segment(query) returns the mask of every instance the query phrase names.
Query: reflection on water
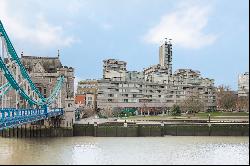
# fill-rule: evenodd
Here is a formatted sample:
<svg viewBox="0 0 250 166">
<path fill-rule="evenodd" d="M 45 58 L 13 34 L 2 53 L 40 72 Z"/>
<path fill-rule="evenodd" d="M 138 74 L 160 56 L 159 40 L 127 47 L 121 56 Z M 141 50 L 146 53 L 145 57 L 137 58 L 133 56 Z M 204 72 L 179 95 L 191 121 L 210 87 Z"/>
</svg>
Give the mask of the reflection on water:
<svg viewBox="0 0 250 166">
<path fill-rule="evenodd" d="M 166 136 L 168 137 L 146 138 L 142 137 L 132 138 L 106 138 L 84 137 L 60 138 L 32 139 L 6 139 L 0 138 L 0 164 L 233 164 L 249 164 L 249 137 L 178 137 Z"/>
</svg>

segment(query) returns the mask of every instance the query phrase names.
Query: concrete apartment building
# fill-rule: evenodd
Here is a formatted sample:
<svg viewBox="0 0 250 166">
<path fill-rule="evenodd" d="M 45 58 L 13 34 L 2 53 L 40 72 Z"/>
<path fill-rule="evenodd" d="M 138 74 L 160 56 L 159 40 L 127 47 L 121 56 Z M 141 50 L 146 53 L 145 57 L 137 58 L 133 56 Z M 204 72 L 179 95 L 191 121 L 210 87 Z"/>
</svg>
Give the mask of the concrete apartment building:
<svg viewBox="0 0 250 166">
<path fill-rule="evenodd" d="M 125 77 L 126 69 L 126 67 L 127 63 L 123 61 L 118 61 L 114 59 L 107 59 L 109 60 L 104 60 L 103 63 L 104 63 L 103 68 L 103 78 L 106 79 L 110 79 L 115 77 L 119 77 L 121 78 Z"/>
<path fill-rule="evenodd" d="M 238 96 L 241 97 L 245 97 L 249 96 L 249 72 L 245 72 L 244 74 L 240 74 L 238 78 Z"/>
<path fill-rule="evenodd" d="M 167 72 L 170 76 L 172 73 L 172 45 L 171 40 L 170 38 L 169 43 L 166 38 L 166 41 L 160 46 L 159 51 L 159 65 L 162 67 L 166 67 L 167 71 Z"/>
<path fill-rule="evenodd" d="M 174 104 L 178 104 L 185 99 L 193 94 L 199 94 L 199 96 L 206 104 L 206 109 L 211 109 L 216 107 L 214 81 L 215 80 L 201 77 L 200 71 L 195 71 L 191 69 L 180 69 L 173 73 L 172 72 L 172 45 L 170 41 L 166 41 L 159 47 L 159 64 L 146 68 L 143 72 L 131 71 L 127 71 L 126 66 L 126 62 L 113 59 L 107 60 L 104 61 L 103 70 L 103 80 L 98 80 L 97 89 L 97 108 L 107 110 L 115 108 L 136 108 L 138 114 L 153 114 L 166 113 Z"/>
<path fill-rule="evenodd" d="M 97 91 L 97 87 L 98 81 L 96 80 L 84 80 L 86 81 L 82 81 L 78 82 L 77 93 L 75 96 L 76 102 L 78 102 L 78 105 L 80 107 L 84 107 L 89 108 L 96 109 L 96 105 Z M 80 105 L 79 103 L 80 101 L 81 103 Z M 81 100 L 81 101 L 79 100 L 80 98 Z"/>
</svg>

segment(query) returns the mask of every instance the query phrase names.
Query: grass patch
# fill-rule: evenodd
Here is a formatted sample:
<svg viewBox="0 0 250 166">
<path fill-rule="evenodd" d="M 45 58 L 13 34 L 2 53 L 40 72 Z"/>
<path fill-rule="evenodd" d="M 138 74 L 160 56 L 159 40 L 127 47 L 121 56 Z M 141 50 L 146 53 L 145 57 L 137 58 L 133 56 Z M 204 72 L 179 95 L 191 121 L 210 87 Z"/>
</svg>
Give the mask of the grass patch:
<svg viewBox="0 0 250 166">
<path fill-rule="evenodd" d="M 162 115 L 156 116 L 131 116 L 126 118 L 122 118 L 122 119 L 135 120 L 162 120 L 177 119 L 181 120 L 181 119 L 185 120 L 186 119 L 191 119 L 189 120 L 196 119 L 200 119 L 200 120 L 204 119 L 208 119 L 208 116 L 210 113 L 211 119 L 242 119 L 249 118 L 249 113 L 243 112 L 213 112 L 209 113 L 205 112 L 201 112 L 194 115 L 190 115 L 172 116 L 166 116 L 168 115 L 160 116 Z M 243 116 L 241 117 L 236 117 L 238 116 Z"/>
<path fill-rule="evenodd" d="M 195 114 L 195 116 L 202 116 L 204 117 L 205 115 L 207 118 L 210 113 L 210 116 L 214 117 L 217 116 L 249 116 L 249 113 L 243 112 L 213 112 L 209 113 L 205 112 L 203 112 Z"/>
</svg>

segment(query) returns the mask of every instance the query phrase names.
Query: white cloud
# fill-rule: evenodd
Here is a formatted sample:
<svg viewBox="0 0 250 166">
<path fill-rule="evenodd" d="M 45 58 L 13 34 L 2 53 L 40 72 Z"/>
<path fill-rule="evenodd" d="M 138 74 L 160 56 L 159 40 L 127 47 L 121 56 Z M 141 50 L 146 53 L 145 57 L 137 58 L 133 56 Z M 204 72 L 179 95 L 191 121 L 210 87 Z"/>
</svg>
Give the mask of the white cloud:
<svg viewBox="0 0 250 166">
<path fill-rule="evenodd" d="M 104 30 L 111 30 L 113 28 L 112 24 L 107 23 L 104 23 L 102 24 L 101 25 Z"/>
<path fill-rule="evenodd" d="M 0 18 L 4 25 L 7 32 L 17 40 L 21 42 L 42 48 L 55 48 L 69 46 L 77 40 L 72 36 L 66 36 L 63 26 L 54 25 L 50 24 L 46 19 L 41 11 L 37 13 L 30 13 L 29 8 L 21 10 L 16 11 L 12 8 L 14 1 L 0 0 Z M 26 18 L 27 14 L 30 16 Z M 27 1 L 23 3 L 29 3 Z"/>
<path fill-rule="evenodd" d="M 87 1 L 77 0 L 71 0 L 69 4 L 68 2 L 66 8 L 68 12 L 72 14 L 76 14 L 80 12 L 83 6 L 85 6 L 87 3 Z M 62 0 L 60 0 L 59 4 L 61 1 Z"/>
<path fill-rule="evenodd" d="M 209 45 L 215 42 L 217 37 L 215 34 L 206 34 L 204 31 L 208 23 L 208 18 L 211 12 L 211 6 L 198 4 L 199 3 L 186 4 L 188 3 L 180 3 L 176 10 L 165 15 L 161 19 L 160 23 L 152 28 L 148 32 L 144 37 L 144 40 L 150 43 L 158 44 L 165 38 L 172 38 L 174 44 L 185 48 L 189 48 L 193 49 L 196 48 L 200 48 L 204 46 Z"/>
</svg>

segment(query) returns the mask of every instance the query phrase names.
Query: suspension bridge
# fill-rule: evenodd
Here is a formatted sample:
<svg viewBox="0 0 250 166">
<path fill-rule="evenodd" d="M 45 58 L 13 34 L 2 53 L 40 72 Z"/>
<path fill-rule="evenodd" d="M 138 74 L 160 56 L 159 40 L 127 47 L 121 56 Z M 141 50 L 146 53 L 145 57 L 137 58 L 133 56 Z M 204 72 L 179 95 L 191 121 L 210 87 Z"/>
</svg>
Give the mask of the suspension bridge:
<svg viewBox="0 0 250 166">
<path fill-rule="evenodd" d="M 0 85 L 0 98 L 1 102 L 0 115 L 0 130 L 15 127 L 26 124 L 58 116 L 63 115 L 64 112 L 62 108 L 61 99 L 61 90 L 65 80 L 63 74 L 58 78 L 56 83 L 49 97 L 45 98 L 43 94 L 36 87 L 17 54 L 9 38 L 0 19 L 0 71 L 0 76 L 1 80 Z M 15 93 L 15 108 L 7 108 L 5 100 L 4 100 L 9 93 L 12 91 Z M 25 103 L 25 108 L 20 108 L 20 97 Z M 58 106 L 55 108 L 50 107 L 52 104 Z"/>
</svg>

